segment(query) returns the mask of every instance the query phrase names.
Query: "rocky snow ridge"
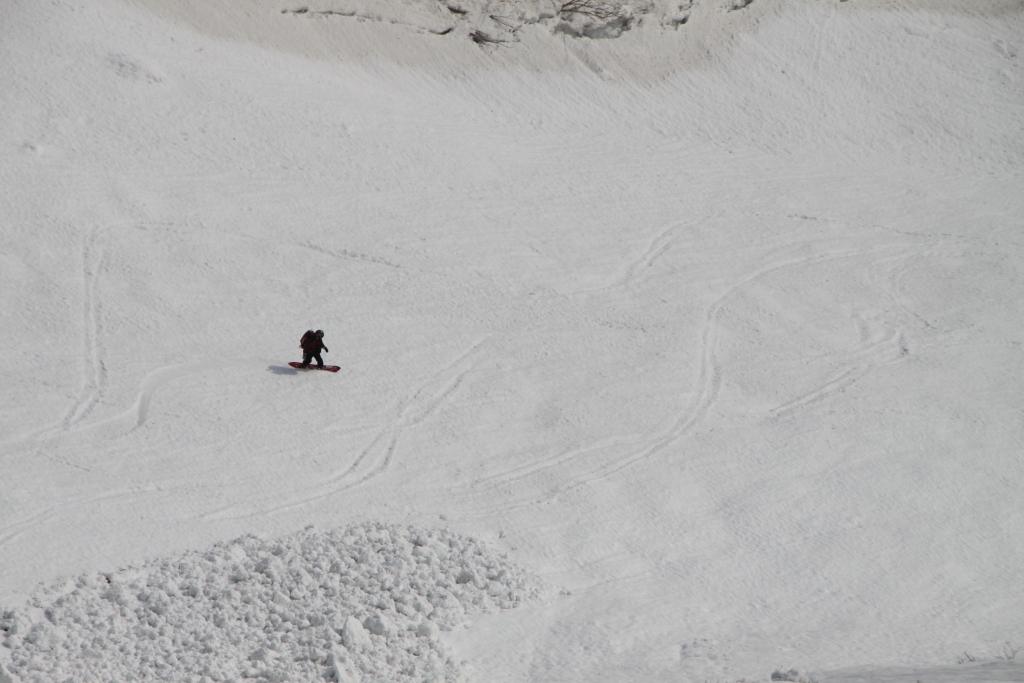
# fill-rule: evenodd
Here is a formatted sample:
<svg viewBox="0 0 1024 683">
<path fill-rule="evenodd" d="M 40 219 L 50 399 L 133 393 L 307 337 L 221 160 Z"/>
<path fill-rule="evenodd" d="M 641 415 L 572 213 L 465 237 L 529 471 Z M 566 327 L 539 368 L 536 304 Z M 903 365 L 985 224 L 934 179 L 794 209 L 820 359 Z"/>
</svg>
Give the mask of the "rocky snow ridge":
<svg viewBox="0 0 1024 683">
<path fill-rule="evenodd" d="M 643 21 L 645 16 L 660 17 L 658 23 L 671 29 L 686 23 L 695 0 L 406 0 L 400 3 L 381 3 L 376 0 L 309 0 L 284 9 L 281 13 L 310 18 L 351 17 L 361 20 L 406 25 L 440 35 L 467 35 L 480 44 L 516 42 L 518 29 L 533 24 L 546 25 L 553 33 L 590 38 L 615 38 Z M 748 6 L 752 0 L 709 0 L 720 4 L 724 11 Z"/>
</svg>

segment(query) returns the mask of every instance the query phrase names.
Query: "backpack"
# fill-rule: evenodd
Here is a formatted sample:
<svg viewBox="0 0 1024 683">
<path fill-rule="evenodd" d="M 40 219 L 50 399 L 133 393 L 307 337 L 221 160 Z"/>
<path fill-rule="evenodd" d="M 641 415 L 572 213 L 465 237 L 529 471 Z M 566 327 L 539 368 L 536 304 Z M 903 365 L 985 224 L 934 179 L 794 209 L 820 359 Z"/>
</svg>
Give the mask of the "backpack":
<svg viewBox="0 0 1024 683">
<path fill-rule="evenodd" d="M 312 344 L 316 338 L 315 334 L 313 330 L 307 330 L 302 337 L 300 341 L 300 347 L 305 350 L 307 346 Z"/>
</svg>

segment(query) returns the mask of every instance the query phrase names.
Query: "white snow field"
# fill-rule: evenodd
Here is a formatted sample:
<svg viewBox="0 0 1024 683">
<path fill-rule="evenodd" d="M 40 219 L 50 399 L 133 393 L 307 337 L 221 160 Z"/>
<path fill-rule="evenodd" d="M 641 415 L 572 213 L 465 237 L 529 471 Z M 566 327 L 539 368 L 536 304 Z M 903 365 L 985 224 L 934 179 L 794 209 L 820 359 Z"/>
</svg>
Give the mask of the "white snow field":
<svg viewBox="0 0 1024 683">
<path fill-rule="evenodd" d="M 0 681 L 445 681 L 563 683 L 751 681 L 1024 681 L 1024 541 L 1024 1 L 997 0 L 642 0 L 630 6 L 521 0 L 4 0 L 0 10 Z M 336 374 L 292 370 L 303 331 L 322 328 Z"/>
</svg>

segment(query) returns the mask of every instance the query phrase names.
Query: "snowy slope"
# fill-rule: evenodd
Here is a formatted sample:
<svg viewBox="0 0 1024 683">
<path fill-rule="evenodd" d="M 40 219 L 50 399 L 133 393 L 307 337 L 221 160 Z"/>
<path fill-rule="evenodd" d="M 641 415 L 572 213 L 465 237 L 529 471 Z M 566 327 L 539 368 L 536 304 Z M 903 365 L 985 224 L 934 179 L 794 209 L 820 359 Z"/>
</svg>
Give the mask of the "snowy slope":
<svg viewBox="0 0 1024 683">
<path fill-rule="evenodd" d="M 899 679 L 1022 680 L 1019 666 L 991 661 L 1005 642 L 1024 643 L 1022 429 L 1024 9 L 1019 1 L 780 0 L 635 3 L 606 40 L 575 36 L 587 22 L 546 12 L 544 3 L 342 2 L 290 6 L 273 2 L 58 1 L 0 6 L 0 188 L 0 604 L 31 621 L 33 588 L 159 562 L 253 535 L 267 545 L 309 526 L 409 525 L 478 541 L 560 592 L 439 637 L 477 681 L 756 681 L 793 668 L 822 680 Z M 300 334 L 321 327 L 338 375 L 292 371 Z M 27 681 L 15 642 L 0 660 Z M 988 661 L 956 667 L 964 650 Z M 506 43 L 473 42 L 475 30 Z"/>
</svg>

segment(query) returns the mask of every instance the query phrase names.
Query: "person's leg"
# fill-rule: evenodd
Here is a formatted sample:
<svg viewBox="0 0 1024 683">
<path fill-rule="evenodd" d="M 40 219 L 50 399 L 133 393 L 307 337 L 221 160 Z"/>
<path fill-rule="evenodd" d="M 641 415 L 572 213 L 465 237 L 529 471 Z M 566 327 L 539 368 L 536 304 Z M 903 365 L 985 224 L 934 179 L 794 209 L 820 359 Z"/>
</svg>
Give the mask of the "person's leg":
<svg viewBox="0 0 1024 683">
<path fill-rule="evenodd" d="M 324 363 L 321 356 L 320 352 L 318 351 L 317 353 L 313 355 L 313 358 L 315 358 L 317 362 L 319 368 L 323 368 L 324 367 Z"/>
<path fill-rule="evenodd" d="M 303 358 L 302 367 L 306 368 L 308 367 L 312 357 L 311 353 L 303 351 Z"/>
</svg>

